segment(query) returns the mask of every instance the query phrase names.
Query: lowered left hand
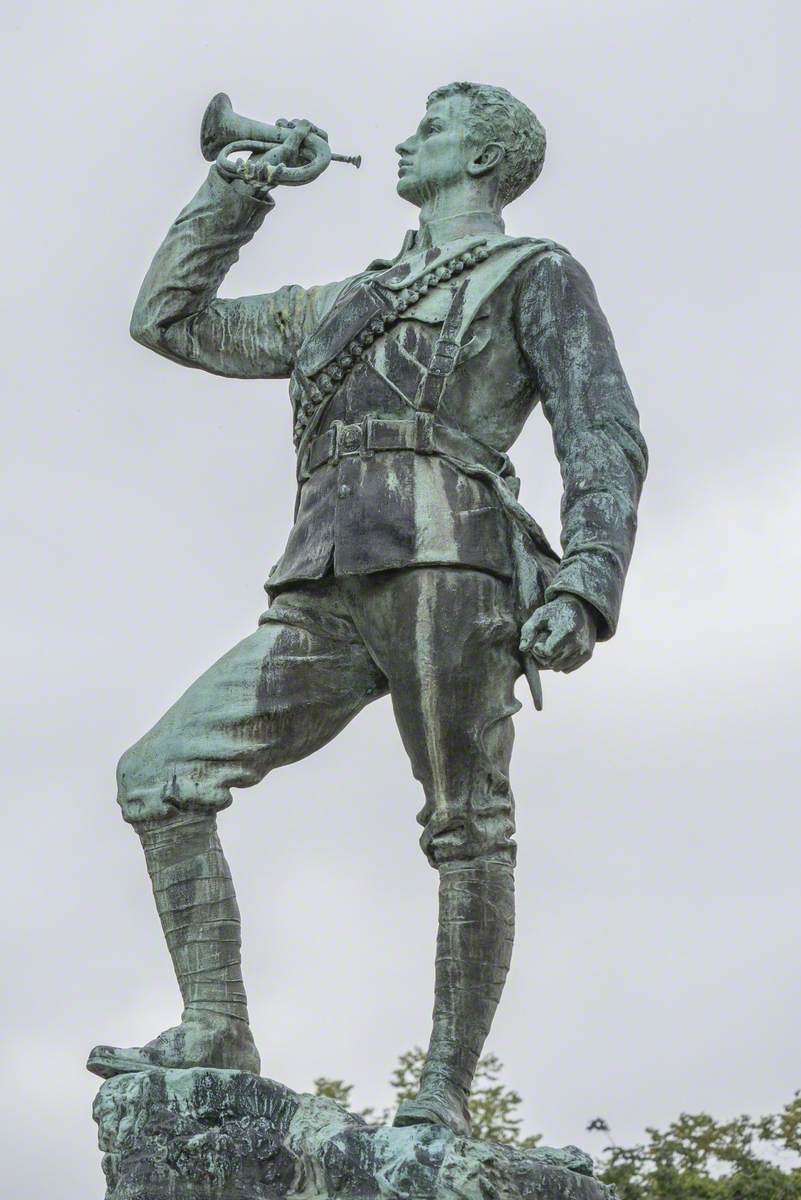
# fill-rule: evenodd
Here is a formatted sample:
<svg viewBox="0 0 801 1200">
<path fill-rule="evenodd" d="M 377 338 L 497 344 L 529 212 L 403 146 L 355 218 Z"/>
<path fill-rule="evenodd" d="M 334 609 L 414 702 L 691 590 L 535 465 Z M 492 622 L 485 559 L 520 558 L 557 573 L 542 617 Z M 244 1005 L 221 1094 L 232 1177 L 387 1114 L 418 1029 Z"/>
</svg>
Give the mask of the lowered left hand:
<svg viewBox="0 0 801 1200">
<path fill-rule="evenodd" d="M 539 607 L 525 623 L 521 631 L 520 649 L 523 654 L 529 654 L 539 668 L 568 673 L 573 671 L 588 661 L 592 655 L 597 637 L 597 628 L 595 618 L 590 607 L 577 597 L 565 594 Z"/>
</svg>

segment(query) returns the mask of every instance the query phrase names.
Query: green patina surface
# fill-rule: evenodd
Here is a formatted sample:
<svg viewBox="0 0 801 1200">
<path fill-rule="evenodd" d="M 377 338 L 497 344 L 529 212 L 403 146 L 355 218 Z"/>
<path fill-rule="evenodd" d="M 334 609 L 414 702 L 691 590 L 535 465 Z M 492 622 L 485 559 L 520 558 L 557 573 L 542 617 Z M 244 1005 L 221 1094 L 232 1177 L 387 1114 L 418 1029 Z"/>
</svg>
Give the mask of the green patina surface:
<svg viewBox="0 0 801 1200">
<path fill-rule="evenodd" d="M 296 1093 L 276 1082 L 238 1072 L 196 1069 L 146 1072 L 115 1077 L 101 1088 L 94 1106 L 109 1200 L 374 1200 L 588 1200 L 611 1200 L 612 1192 L 594 1177 L 591 1158 L 575 1147 L 519 1149 L 457 1137 L 446 1128 L 420 1125 L 403 1128 L 369 1125 L 328 1098 Z"/>
<path fill-rule="evenodd" d="M 118 802 L 142 842 L 160 917 L 184 1001 L 182 1022 L 142 1048 L 96 1047 L 89 1067 L 107 1078 L 146 1067 L 259 1069 L 241 972 L 239 910 L 215 819 L 241 788 L 323 746 L 368 703 L 389 693 L 412 770 L 424 793 L 421 846 L 441 879 L 433 1033 L 419 1095 L 401 1107 L 396 1123 L 467 1133 L 466 1095 L 507 976 L 514 932 L 514 807 L 509 778 L 515 681 L 524 670 L 538 701 L 539 670 L 573 671 L 615 632 L 647 460 L 637 415 L 610 332 L 587 274 L 566 249 L 542 238 L 507 238 L 501 211 L 537 178 L 544 158 L 545 132 L 529 109 L 502 89 L 457 83 L 431 94 L 418 129 L 400 145 L 397 191 L 419 210 L 419 222 L 393 258 L 375 260 L 346 279 L 310 289 L 291 284 L 259 296 L 219 299 L 222 279 L 273 208 L 276 187 L 311 182 L 332 160 L 324 131 L 307 121 L 268 126 L 238 117 L 217 97 L 203 125 L 203 149 L 216 165 L 169 230 L 142 285 L 131 323 L 136 341 L 179 364 L 237 378 L 289 378 L 298 484 L 295 523 L 266 585 L 271 604 L 255 630 L 205 673 L 120 761 Z M 560 556 L 518 501 L 518 480 L 507 453 L 538 404 L 550 425 L 564 481 Z M 230 156 L 237 141 L 257 150 L 246 170 L 237 169 Z"/>
</svg>

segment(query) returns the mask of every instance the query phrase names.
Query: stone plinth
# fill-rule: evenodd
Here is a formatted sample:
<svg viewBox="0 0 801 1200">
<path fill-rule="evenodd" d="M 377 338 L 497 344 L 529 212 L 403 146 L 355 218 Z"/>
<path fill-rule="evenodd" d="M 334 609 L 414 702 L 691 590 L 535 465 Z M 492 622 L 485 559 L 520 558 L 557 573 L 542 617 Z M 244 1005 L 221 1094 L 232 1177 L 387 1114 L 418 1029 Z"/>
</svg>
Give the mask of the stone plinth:
<svg viewBox="0 0 801 1200">
<path fill-rule="evenodd" d="M 147 1072 L 117 1076 L 103 1085 L 93 1106 L 107 1183 L 106 1200 L 459 1200 L 611 1200 L 613 1192 L 592 1177 L 592 1160 L 577 1148 L 521 1150 L 455 1136 L 448 1130 L 426 1125 L 398 1129 L 370 1125 L 329 1099 L 296 1093 L 274 1081 L 241 1072 L 197 1069 Z"/>
</svg>

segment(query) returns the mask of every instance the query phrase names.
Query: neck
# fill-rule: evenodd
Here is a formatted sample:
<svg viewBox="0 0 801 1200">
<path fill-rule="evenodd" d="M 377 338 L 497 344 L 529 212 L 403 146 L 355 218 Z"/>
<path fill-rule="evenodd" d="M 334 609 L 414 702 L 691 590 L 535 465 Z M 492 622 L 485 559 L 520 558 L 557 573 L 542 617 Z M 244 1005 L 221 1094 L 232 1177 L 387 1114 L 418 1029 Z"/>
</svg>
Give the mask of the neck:
<svg viewBox="0 0 801 1200">
<path fill-rule="evenodd" d="M 504 227 L 500 207 L 492 202 L 494 198 L 484 193 L 485 189 L 472 188 L 446 189 L 427 197 L 421 206 L 420 211 L 418 241 L 434 244 L 474 235 L 489 233 L 504 233 Z"/>
<path fill-rule="evenodd" d="M 504 223 L 499 213 L 489 208 L 476 208 L 427 218 L 421 210 L 419 241 L 421 245 L 438 244 L 470 236 L 489 233 L 503 233 L 505 228 Z"/>
</svg>

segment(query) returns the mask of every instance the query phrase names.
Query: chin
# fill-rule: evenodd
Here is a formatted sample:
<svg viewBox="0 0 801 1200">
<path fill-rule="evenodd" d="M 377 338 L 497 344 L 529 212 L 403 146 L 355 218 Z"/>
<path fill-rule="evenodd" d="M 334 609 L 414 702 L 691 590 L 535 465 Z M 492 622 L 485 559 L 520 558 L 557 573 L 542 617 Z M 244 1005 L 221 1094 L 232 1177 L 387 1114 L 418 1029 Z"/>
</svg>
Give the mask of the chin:
<svg viewBox="0 0 801 1200">
<path fill-rule="evenodd" d="M 412 178 L 402 176 L 398 180 L 396 187 L 397 194 L 403 199 L 419 207 L 421 202 L 417 194 L 417 188 L 415 182 Z"/>
</svg>

